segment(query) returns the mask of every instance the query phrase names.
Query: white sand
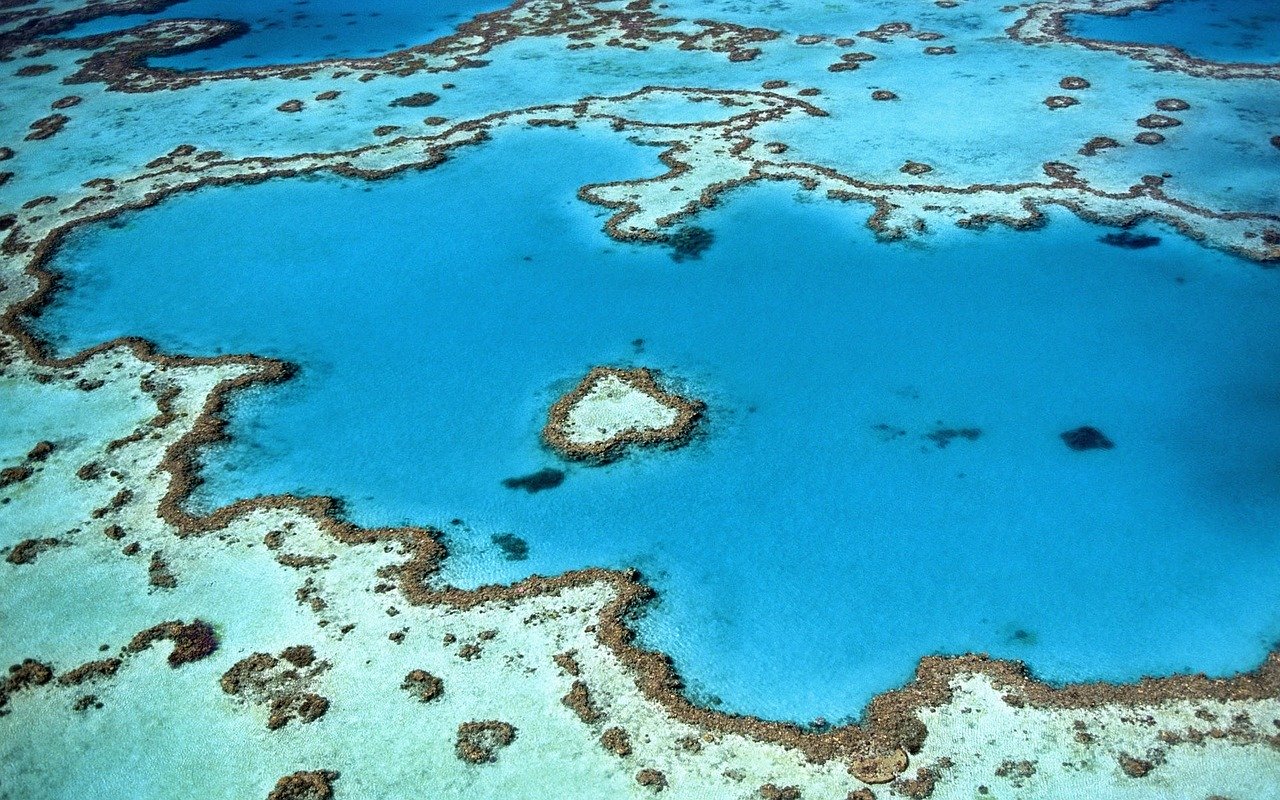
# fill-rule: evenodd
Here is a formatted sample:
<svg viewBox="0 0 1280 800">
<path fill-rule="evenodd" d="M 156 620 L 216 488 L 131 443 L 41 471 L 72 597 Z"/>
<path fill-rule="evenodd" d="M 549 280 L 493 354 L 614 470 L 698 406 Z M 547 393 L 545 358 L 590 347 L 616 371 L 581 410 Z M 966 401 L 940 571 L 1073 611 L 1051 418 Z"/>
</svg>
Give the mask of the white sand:
<svg viewBox="0 0 1280 800">
<path fill-rule="evenodd" d="M 564 435 L 572 444 L 589 445 L 607 441 L 626 431 L 660 430 L 674 424 L 678 415 L 677 409 L 662 403 L 631 383 L 610 373 L 598 379 L 587 393 L 568 412 L 563 429 Z"/>
</svg>

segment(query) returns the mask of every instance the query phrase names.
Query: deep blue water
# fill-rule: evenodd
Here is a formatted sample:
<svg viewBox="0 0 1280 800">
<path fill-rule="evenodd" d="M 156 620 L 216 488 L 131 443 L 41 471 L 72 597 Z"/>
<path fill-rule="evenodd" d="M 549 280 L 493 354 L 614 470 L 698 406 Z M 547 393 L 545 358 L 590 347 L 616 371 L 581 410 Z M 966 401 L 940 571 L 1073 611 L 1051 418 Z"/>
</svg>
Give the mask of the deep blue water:
<svg viewBox="0 0 1280 800">
<path fill-rule="evenodd" d="M 1280 5 L 1274 0 L 1169 0 L 1150 11 L 1136 11 L 1124 16 L 1081 14 L 1071 17 L 1070 31 L 1077 36 L 1112 41 L 1128 41 L 1176 46 L 1196 57 L 1225 62 L 1280 62 Z"/>
<path fill-rule="evenodd" d="M 118 30 L 159 19 L 206 18 L 243 21 L 252 27 L 247 34 L 215 48 L 150 60 L 156 66 L 207 70 L 308 61 L 327 58 L 377 56 L 389 51 L 422 44 L 452 32 L 457 25 L 484 11 L 501 8 L 502 0 L 380 0 L 375 4 L 354 0 L 295 0 L 262 3 L 258 0 L 185 0 L 157 14 L 103 17 L 80 26 L 68 35 L 87 35 Z"/>
<path fill-rule="evenodd" d="M 1221 675 L 1256 665 L 1280 631 L 1280 274 L 1204 248 L 1152 225 L 1160 244 L 1136 250 L 1102 244 L 1104 230 L 1061 213 L 1041 232 L 942 230 L 923 243 L 878 244 L 862 224 L 870 209 L 801 197 L 782 184 L 745 189 L 697 220 L 716 236 L 702 259 L 675 263 L 663 247 L 616 244 L 601 232 L 602 212 L 574 198 L 579 184 L 662 172 L 654 150 L 577 131 L 508 131 L 434 169 L 372 184 L 323 178 L 202 191 L 74 234 L 56 263 L 71 285 L 38 324 L 66 352 L 124 333 L 148 336 L 170 351 L 201 354 L 255 351 L 301 363 L 295 382 L 245 393 L 232 407 L 232 443 L 209 452 L 200 507 L 266 492 L 338 494 L 361 523 L 427 522 L 446 528 L 453 551 L 447 577 L 465 586 L 590 565 L 639 566 L 662 595 L 640 624 L 645 642 L 671 651 L 697 698 L 733 709 L 798 720 L 855 715 L 873 694 L 902 683 L 923 653 L 979 651 L 1024 659 L 1050 680 L 1117 679 L 1195 669 Z M 603 468 L 564 465 L 538 444 L 546 407 L 595 363 L 654 366 L 710 405 L 704 435 L 685 449 L 640 454 Z M 534 494 L 503 487 L 502 480 L 552 466 L 569 472 L 562 486 Z M 1111 451 L 1072 452 L 1058 434 L 1089 423 L 1116 442 Z M 528 542 L 528 559 L 510 562 L 491 538 L 509 532 Z M 929 434 L 972 426 L 982 434 L 940 446 Z"/>
</svg>

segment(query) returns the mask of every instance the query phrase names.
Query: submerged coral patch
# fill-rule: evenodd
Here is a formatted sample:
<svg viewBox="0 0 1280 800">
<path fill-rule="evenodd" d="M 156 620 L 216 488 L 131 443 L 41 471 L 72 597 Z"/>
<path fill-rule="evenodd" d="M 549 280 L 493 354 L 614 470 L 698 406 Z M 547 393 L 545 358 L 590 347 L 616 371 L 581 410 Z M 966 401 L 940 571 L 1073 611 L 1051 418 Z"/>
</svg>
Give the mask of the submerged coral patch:
<svg viewBox="0 0 1280 800">
<path fill-rule="evenodd" d="M 563 470 L 547 467 L 527 475 L 503 479 L 502 485 L 509 489 L 522 490 L 531 494 L 555 488 L 561 485 L 564 481 L 566 474 Z"/>
<path fill-rule="evenodd" d="M 1099 241 L 1112 246 L 1124 249 L 1139 250 L 1159 245 L 1161 241 L 1160 237 L 1147 234 L 1135 233 L 1128 231 L 1117 232 L 1105 234 L 1099 238 Z"/>
<path fill-rule="evenodd" d="M 672 259 L 678 263 L 687 259 L 699 259 L 702 255 L 714 242 L 714 236 L 710 230 L 697 226 L 689 225 L 683 227 L 669 236 L 668 242 L 672 250 Z"/>
<path fill-rule="evenodd" d="M 1078 451 L 1101 449 L 1110 450 L 1115 446 L 1111 439 L 1099 430 L 1091 426 L 1084 426 L 1061 433 L 1061 438 L 1070 449 Z"/>
<path fill-rule="evenodd" d="M 522 561 L 528 559 L 529 547 L 527 541 L 520 537 L 510 533 L 501 533 L 492 535 L 491 541 L 498 546 L 506 559 L 513 561 Z"/>
</svg>

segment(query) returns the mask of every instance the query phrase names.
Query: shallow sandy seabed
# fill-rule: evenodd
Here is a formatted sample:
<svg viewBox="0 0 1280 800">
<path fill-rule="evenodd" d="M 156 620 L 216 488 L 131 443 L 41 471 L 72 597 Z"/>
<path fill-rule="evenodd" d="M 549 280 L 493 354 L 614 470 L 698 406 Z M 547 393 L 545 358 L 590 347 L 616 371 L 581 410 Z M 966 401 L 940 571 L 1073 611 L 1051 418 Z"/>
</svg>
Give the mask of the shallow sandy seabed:
<svg viewBox="0 0 1280 800">
<path fill-rule="evenodd" d="M 143 342 L 114 342 L 60 363 L 24 332 L 21 316 L 43 303 L 53 285 L 42 269 L 67 229 L 202 186 L 325 172 L 370 179 L 439 163 L 454 146 L 479 145 L 499 125 L 569 125 L 658 145 L 667 173 L 581 188 L 581 199 L 615 210 L 606 227 L 617 238 L 656 240 L 728 189 L 761 180 L 789 180 L 831 198 L 869 204 L 871 228 L 889 239 L 928 235 L 943 223 L 1038 225 L 1046 203 L 1113 224 L 1154 216 L 1207 243 L 1261 261 L 1280 259 L 1280 219 L 1265 179 L 1244 176 L 1233 193 L 1191 166 L 1226 150 L 1258 161 L 1273 176 L 1277 157 L 1265 115 L 1244 113 L 1280 96 L 1274 66 L 1208 64 L 1162 48 L 1065 41 L 1059 13 L 1080 3 L 1045 3 L 1001 12 L 996 3 L 964 3 L 962 26 L 928 3 L 929 23 L 903 27 L 886 15 L 840 37 L 697 21 L 668 24 L 645 3 L 518 3 L 433 44 L 372 59 L 196 74 L 153 73 L 140 64 L 142 53 L 196 46 L 235 34 L 226 23 L 168 21 L 77 42 L 56 38 L 72 21 L 165 2 L 82 5 L 71 0 L 0 9 L 6 97 L 0 189 L 3 406 L 25 411 L 0 423 L 0 455 L 13 478 L 0 491 L 7 562 L 0 565 L 3 662 L 39 661 L 6 680 L 0 724 L 0 796 L 266 796 L 280 777 L 301 770 L 334 770 L 337 797 L 448 796 L 651 796 L 786 797 L 842 797 L 873 785 L 877 797 L 1272 797 L 1280 780 L 1280 658 L 1230 682 L 1191 678 L 1053 689 L 1026 679 L 1016 665 L 977 658 L 923 660 L 915 682 L 872 703 L 863 726 L 814 731 L 706 711 L 687 704 L 664 658 L 631 648 L 627 619 L 649 596 L 636 574 L 594 570 L 463 592 L 433 583 L 444 550 L 433 530 L 357 530 L 325 499 L 259 498 L 198 518 L 181 505 L 197 478 L 191 452 L 221 433 L 217 415 L 228 391 L 289 376 L 288 366 L 247 356 L 200 360 L 158 356 Z M 952 150 L 928 137 L 943 106 L 913 106 L 912 85 L 889 62 L 840 58 L 849 51 L 913 53 L 940 37 L 956 44 L 957 54 L 918 54 L 930 64 L 958 63 L 999 33 L 997 47 L 1028 47 L 1044 87 L 1030 79 L 997 102 L 1055 117 L 1044 138 L 977 162 L 987 173 L 975 181 Z M 328 702 L 321 716 L 268 731 L 269 708 L 224 692 L 219 679 L 241 659 L 306 644 L 327 664 L 305 687 Z M 553 81 L 511 92 L 514 59 L 537 48 L 561 50 L 569 69 L 587 66 L 580 95 Z M 892 164 L 842 163 L 850 133 L 881 125 L 910 127 Z M 1181 97 L 1191 106 L 1160 146 L 1129 145 L 1158 98 Z M 164 622 L 209 622 L 217 650 L 182 641 L 129 648 L 136 635 Z M 481 764 L 458 758 L 460 727 L 488 720 L 511 725 Z M 1080 90 L 1081 104 L 1053 109 L 1042 103 L 1066 76 L 1116 76 L 1112 88 Z M 642 65 L 664 59 L 699 68 L 708 86 L 672 86 Z M 401 686 L 413 669 L 439 677 L 444 691 L 426 703 Z M 428 110 L 389 103 L 428 90 L 441 96 Z M 1125 143 L 1090 156 L 1079 151 L 1097 135 Z M 1196 133 L 1230 118 L 1230 137 Z M 916 176 L 900 171 L 906 162 L 934 167 Z M 1117 0 L 1098 6 L 1116 12 L 1139 3 Z M 115 658 L 114 668 L 71 670 Z M 871 100 L 883 86 L 899 99 Z"/>
</svg>

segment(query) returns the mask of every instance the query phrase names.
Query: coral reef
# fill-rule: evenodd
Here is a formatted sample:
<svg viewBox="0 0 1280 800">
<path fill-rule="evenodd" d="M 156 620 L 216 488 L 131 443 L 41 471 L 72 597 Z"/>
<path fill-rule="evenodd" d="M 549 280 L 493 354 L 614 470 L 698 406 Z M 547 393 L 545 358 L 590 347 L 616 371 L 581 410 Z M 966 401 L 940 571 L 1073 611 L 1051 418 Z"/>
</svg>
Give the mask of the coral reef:
<svg viewBox="0 0 1280 800">
<path fill-rule="evenodd" d="M 199 618 L 189 623 L 174 621 L 161 623 L 138 633 L 125 647 L 123 652 L 127 654 L 139 653 L 148 649 L 156 642 L 166 640 L 171 641 L 172 649 L 167 658 L 168 665 L 175 668 L 206 658 L 217 649 L 218 639 L 212 626 Z"/>
<path fill-rule="evenodd" d="M 267 707 L 269 712 L 266 725 L 269 730 L 279 730 L 295 719 L 304 724 L 317 720 L 327 712 L 329 705 L 328 699 L 309 690 L 317 678 L 332 666 L 326 661 L 316 660 L 312 647 L 299 645 L 285 649 L 278 658 L 266 653 L 255 653 L 237 662 L 223 674 L 219 684 L 225 693 L 242 699 L 251 704 Z"/>
<path fill-rule="evenodd" d="M 1070 449 L 1078 451 L 1097 449 L 1113 449 L 1115 445 L 1108 437 L 1099 430 L 1091 426 L 1083 426 L 1062 433 L 1060 436 L 1064 442 Z"/>
<path fill-rule="evenodd" d="M 421 702 L 426 703 L 436 699 L 443 694 L 443 681 L 438 677 L 424 670 L 416 669 L 409 672 L 400 686 Z"/>
<path fill-rule="evenodd" d="M 703 403 L 666 392 L 658 385 L 652 372 L 642 368 L 629 370 L 599 366 L 592 369 L 575 388 L 553 404 L 542 432 L 543 440 L 556 451 L 569 459 L 605 462 L 618 458 L 628 446 L 678 445 L 687 441 L 704 409 Z"/>
<path fill-rule="evenodd" d="M 479 764 L 495 761 L 498 751 L 507 747 L 513 742 L 516 736 L 516 729 L 508 723 L 496 720 L 463 722 L 459 727 L 455 747 L 456 754 L 459 759 L 468 763 Z"/>
<path fill-rule="evenodd" d="M 340 776 L 339 772 L 331 770 L 300 771 L 281 777 L 267 796 L 267 800 L 331 800 L 334 796 L 333 784 Z"/>
</svg>

